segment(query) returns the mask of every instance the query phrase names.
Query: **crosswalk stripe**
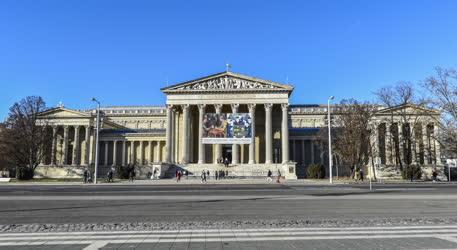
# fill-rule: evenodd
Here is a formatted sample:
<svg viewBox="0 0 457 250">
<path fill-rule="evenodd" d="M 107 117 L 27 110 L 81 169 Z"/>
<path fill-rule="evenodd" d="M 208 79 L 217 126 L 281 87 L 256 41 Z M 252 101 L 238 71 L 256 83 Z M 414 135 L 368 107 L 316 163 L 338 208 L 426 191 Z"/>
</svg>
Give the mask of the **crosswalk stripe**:
<svg viewBox="0 0 457 250">
<path fill-rule="evenodd" d="M 131 243 L 155 243 L 160 242 L 164 243 L 175 242 L 217 242 L 224 241 L 222 242 L 245 241 L 273 241 L 296 240 L 314 240 L 337 239 L 380 239 L 385 238 L 389 239 L 400 238 L 426 238 L 433 237 L 447 240 L 448 238 L 457 237 L 456 233 L 452 234 L 421 234 L 399 235 L 347 235 L 325 236 L 280 236 L 258 237 L 240 237 L 218 238 L 208 238 L 204 237 L 200 238 L 176 238 L 164 239 L 160 238 L 132 239 L 128 241 Z M 7 242 L 0 242 L 0 246 L 19 245 L 58 245 L 81 244 L 93 244 L 99 242 L 117 244 L 126 242 L 126 239 L 114 239 L 112 240 L 101 240 L 97 241 L 85 240 L 57 240 L 49 241 L 17 242 L 13 241 Z"/>
<path fill-rule="evenodd" d="M 41 236 L 19 237 L 15 236 L 5 237 L 0 237 L 0 242 L 8 241 L 25 240 L 74 240 L 78 239 L 85 240 L 122 239 L 149 238 L 173 238 L 214 237 L 224 238 L 237 237 L 242 237 L 275 236 L 286 236 L 291 235 L 310 236 L 333 235 L 331 236 L 357 235 L 361 236 L 378 235 L 390 235 L 394 234 L 399 235 L 405 235 L 431 233 L 436 234 L 440 233 L 445 234 L 450 234 L 452 233 L 457 234 L 457 229 L 435 229 L 433 230 L 403 230 L 377 231 L 379 230 L 371 231 L 350 231 L 346 232 L 338 231 L 315 231 L 311 232 L 307 231 L 293 231 L 249 232 L 233 232 L 187 233 L 161 234 L 139 234 L 117 235 L 70 235 L 48 236 Z"/>
<path fill-rule="evenodd" d="M 188 233 L 221 232 L 266 232 L 273 231 L 271 232 L 284 231 L 357 231 L 362 230 L 366 231 L 375 230 L 384 230 L 388 231 L 395 230 L 421 230 L 444 229 L 457 229 L 457 225 L 438 225 L 434 226 L 407 226 L 377 227 L 347 227 L 331 228 L 325 227 L 295 228 L 291 227 L 283 228 L 259 228 L 237 229 L 194 229 L 178 230 L 153 230 L 131 231 L 103 231 L 81 232 L 39 232 L 26 233 L 22 232 L 18 233 L 0 233 L 0 237 L 11 236 L 21 236 L 28 237 L 26 236 L 53 235 L 93 235 L 104 234 L 108 235 L 113 234 L 113 235 L 126 234 L 153 234 Z"/>
</svg>

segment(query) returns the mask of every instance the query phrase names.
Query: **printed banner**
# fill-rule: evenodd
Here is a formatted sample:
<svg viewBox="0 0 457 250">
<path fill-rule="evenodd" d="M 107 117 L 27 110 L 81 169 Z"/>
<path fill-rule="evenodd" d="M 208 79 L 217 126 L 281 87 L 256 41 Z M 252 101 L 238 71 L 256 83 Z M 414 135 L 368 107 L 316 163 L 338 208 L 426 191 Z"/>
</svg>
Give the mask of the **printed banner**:
<svg viewBox="0 0 457 250">
<path fill-rule="evenodd" d="M 206 113 L 204 116 L 202 123 L 203 134 L 202 143 L 207 144 L 250 144 L 252 140 L 251 135 L 251 128 L 252 122 L 251 117 L 249 113 L 226 114 Z"/>
</svg>

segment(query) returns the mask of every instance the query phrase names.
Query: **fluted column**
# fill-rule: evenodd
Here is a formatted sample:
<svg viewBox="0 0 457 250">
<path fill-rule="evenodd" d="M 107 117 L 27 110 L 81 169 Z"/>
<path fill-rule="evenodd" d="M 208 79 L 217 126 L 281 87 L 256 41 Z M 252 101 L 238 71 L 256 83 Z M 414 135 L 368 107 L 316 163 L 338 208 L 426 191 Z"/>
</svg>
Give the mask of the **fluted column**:
<svg viewBox="0 0 457 250">
<path fill-rule="evenodd" d="M 89 165 L 90 146 L 90 126 L 85 126 L 85 144 L 84 142 L 85 148 L 85 156 L 84 161 L 85 165 Z"/>
<path fill-rule="evenodd" d="M 74 143 L 72 159 L 72 165 L 79 165 L 79 161 L 80 157 L 79 158 L 80 147 L 79 134 L 80 126 L 75 126 L 74 129 L 75 129 L 74 138 Z"/>
<path fill-rule="evenodd" d="M 57 131 L 58 127 L 56 126 L 51 127 L 53 128 L 52 147 L 51 152 L 51 165 L 56 165 L 56 152 L 57 136 Z"/>
<path fill-rule="evenodd" d="M 203 128 L 202 124 L 206 105 L 204 104 L 199 104 L 198 107 L 199 111 L 199 115 L 198 140 L 198 164 L 202 164 L 205 163 L 205 159 L 204 144 L 202 143 L 203 133 Z"/>
<path fill-rule="evenodd" d="M 386 123 L 385 137 L 385 150 L 386 164 L 388 165 L 392 164 L 392 148 L 391 131 L 390 124 Z"/>
<path fill-rule="evenodd" d="M 427 131 L 427 123 L 422 123 L 422 132 L 423 150 L 424 160 L 424 164 L 429 164 L 429 144 L 428 136 Z"/>
<path fill-rule="evenodd" d="M 402 134 L 403 134 L 402 124 L 399 121 L 397 124 L 398 134 L 398 141 L 399 145 L 398 160 L 401 162 L 405 162 L 403 161 L 404 157 L 403 142 Z"/>
<path fill-rule="evenodd" d="M 219 160 L 222 156 L 222 144 L 215 144 L 215 155 L 214 164 L 217 164 L 218 158 Z M 222 104 L 216 104 L 214 105 L 216 114 L 221 114 Z"/>
<path fill-rule="evenodd" d="M 171 151 L 173 137 L 172 132 L 173 134 L 172 123 L 172 117 L 173 113 L 172 110 L 173 106 L 171 105 L 167 105 L 167 114 L 166 112 L 167 118 L 166 137 L 166 162 L 171 163 L 172 153 L 172 149 Z"/>
<path fill-rule="evenodd" d="M 122 143 L 122 166 L 125 166 L 126 164 L 126 140 L 123 140 Z"/>
<path fill-rule="evenodd" d="M 131 156 L 130 159 L 131 157 L 130 162 L 131 164 L 135 164 L 135 141 L 131 141 L 131 153 L 130 151 Z"/>
<path fill-rule="evenodd" d="M 306 159 L 305 150 L 305 140 L 301 140 L 302 156 L 301 161 L 302 159 L 302 165 L 305 165 L 305 159 L 306 161 L 305 157 Z"/>
<path fill-rule="evenodd" d="M 272 110 L 273 104 L 269 103 L 265 103 L 267 104 L 264 104 L 265 110 L 265 152 L 265 163 L 267 164 L 271 164 L 272 162 L 272 114 Z"/>
<path fill-rule="evenodd" d="M 188 163 L 189 161 L 189 114 L 189 107 L 191 107 L 187 104 L 183 105 L 182 104 L 183 116 L 183 138 L 182 157 L 182 163 Z"/>
<path fill-rule="evenodd" d="M 311 164 L 315 164 L 315 145 L 314 140 L 310 140 L 311 156 Z"/>
<path fill-rule="evenodd" d="M 139 165 L 144 165 L 144 152 L 143 141 L 140 141 L 139 147 L 140 153 Z"/>
<path fill-rule="evenodd" d="M 238 164 L 239 162 L 239 145 L 237 144 L 232 144 L 232 164 Z M 238 113 L 239 104 L 232 104 L 231 106 L 233 115 Z"/>
<path fill-rule="evenodd" d="M 161 162 L 161 154 L 160 147 L 161 141 L 157 141 L 156 156 L 156 162 Z"/>
<path fill-rule="evenodd" d="M 107 166 L 108 166 L 108 156 L 109 142 L 107 141 L 105 141 L 104 156 L 104 165 Z"/>
<path fill-rule="evenodd" d="M 281 105 L 282 111 L 282 124 L 281 128 L 282 136 L 281 134 L 282 148 L 282 163 L 285 163 L 289 161 L 289 135 L 288 116 L 288 112 L 289 104 L 283 104 Z M 297 161 L 297 160 L 295 156 L 295 140 L 294 143 L 294 148 L 292 149 L 294 153 L 294 160 Z"/>
<path fill-rule="evenodd" d="M 249 104 L 248 106 L 250 115 L 251 117 L 251 142 L 249 145 L 249 159 L 248 164 L 254 164 L 256 163 L 255 154 L 255 112 L 256 104 Z"/>
<path fill-rule="evenodd" d="M 62 164 L 65 165 L 66 165 L 68 161 L 67 156 L 68 158 L 68 136 L 69 128 L 68 126 L 64 126 L 64 134 L 63 149 Z"/>
<path fill-rule="evenodd" d="M 154 162 L 153 151 L 153 141 L 149 141 L 149 164 L 152 164 Z"/>
<path fill-rule="evenodd" d="M 116 166 L 117 164 L 117 142 L 119 141 L 115 140 L 114 139 L 113 146 L 113 164 L 111 165 Z"/>
<path fill-rule="evenodd" d="M 434 124 L 434 135 L 433 140 L 435 147 L 435 156 L 436 162 L 434 163 L 438 165 L 442 164 L 441 162 L 441 158 L 440 145 L 438 139 L 439 133 L 439 129 L 438 125 Z"/>
</svg>

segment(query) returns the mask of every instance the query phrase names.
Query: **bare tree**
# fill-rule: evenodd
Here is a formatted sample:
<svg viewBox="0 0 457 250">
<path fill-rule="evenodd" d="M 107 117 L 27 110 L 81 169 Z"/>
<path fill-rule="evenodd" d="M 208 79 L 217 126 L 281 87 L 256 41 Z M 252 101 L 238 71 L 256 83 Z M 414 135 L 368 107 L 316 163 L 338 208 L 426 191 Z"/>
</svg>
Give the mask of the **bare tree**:
<svg viewBox="0 0 457 250">
<path fill-rule="evenodd" d="M 433 108 L 437 109 L 441 114 L 440 120 L 435 123 L 439 124 L 441 133 L 435 137 L 443 147 L 444 150 L 449 157 L 457 157 L 457 69 L 436 67 L 435 70 L 437 75 L 428 77 L 424 80 L 423 85 L 430 95 L 430 102 Z"/>
<path fill-rule="evenodd" d="M 49 148 L 51 147 L 52 133 L 45 124 L 37 124 L 39 112 L 46 110 L 45 103 L 41 97 L 30 96 L 23 99 L 19 102 L 10 107 L 9 115 L 5 123 L 5 127 L 2 131 L 2 144 L 9 159 L 8 159 L 17 169 L 16 173 L 18 178 L 32 178 L 36 167 L 40 164 Z"/>
<path fill-rule="evenodd" d="M 386 107 L 390 117 L 390 125 L 398 123 L 405 125 L 399 128 L 397 127 L 391 131 L 392 138 L 385 138 L 392 141 L 392 147 L 395 158 L 395 162 L 401 170 L 405 169 L 403 165 L 410 166 L 414 156 L 414 160 L 418 158 L 416 147 L 416 136 L 413 136 L 413 131 L 415 131 L 420 120 L 422 112 L 417 113 L 427 104 L 427 101 L 419 96 L 413 84 L 409 82 L 399 82 L 395 85 L 381 88 L 375 94 L 381 105 Z M 417 112 L 413 112 L 410 108 L 414 108 Z M 427 113 L 424 108 L 424 113 Z"/>
<path fill-rule="evenodd" d="M 372 148 L 371 139 L 372 130 L 370 126 L 370 122 L 375 110 L 375 106 L 369 103 L 361 103 L 353 99 L 347 99 L 341 101 L 334 112 L 333 121 L 334 126 L 332 138 L 333 148 L 335 155 L 338 155 L 339 161 L 351 172 L 364 166 L 368 165 L 373 152 Z M 326 141 L 326 129 L 322 129 L 322 137 L 323 141 Z"/>
</svg>

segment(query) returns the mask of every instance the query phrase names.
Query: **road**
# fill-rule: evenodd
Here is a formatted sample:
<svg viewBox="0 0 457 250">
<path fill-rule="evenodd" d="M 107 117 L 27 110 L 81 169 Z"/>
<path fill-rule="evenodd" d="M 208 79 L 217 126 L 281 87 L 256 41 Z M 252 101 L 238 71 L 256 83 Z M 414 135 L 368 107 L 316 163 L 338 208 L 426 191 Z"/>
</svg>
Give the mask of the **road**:
<svg viewBox="0 0 457 250">
<path fill-rule="evenodd" d="M 457 205 L 457 184 L 420 183 L 414 184 L 374 184 L 372 192 L 366 184 L 343 185 L 263 184 L 183 184 L 176 185 L 138 185 L 134 184 L 92 185 L 0 185 L 0 224 L 4 226 L 0 235 L 0 245 L 17 249 L 25 246 L 15 245 L 18 230 L 41 232 L 44 224 L 56 231 L 70 231 L 58 236 L 61 242 L 54 242 L 52 238 L 43 242 L 29 234 L 20 237 L 32 237 L 28 244 L 39 250 L 40 245 L 56 243 L 56 250 L 65 247 L 79 249 L 88 247 L 123 248 L 171 248 L 192 248 L 190 243 L 195 242 L 195 248 L 272 248 L 301 248 L 303 243 L 316 248 L 336 248 L 341 247 L 366 249 L 385 244 L 386 248 L 400 247 L 409 248 L 457 248 L 457 228 L 442 228 L 457 223 L 456 211 Z M 97 231 L 108 240 L 102 241 L 95 236 L 72 239 L 71 231 Z M 331 231 L 336 227 L 345 229 L 336 233 Z M 380 225 L 384 230 L 367 229 Z M 125 233 L 113 235 L 116 229 Z M 396 228 L 407 225 L 414 228 Z M 360 226 L 366 230 L 355 231 Z M 14 244 L 6 246 L 5 241 Z M 288 245 L 280 245 L 287 240 Z M 221 234 L 221 229 L 228 231 Z"/>
</svg>

